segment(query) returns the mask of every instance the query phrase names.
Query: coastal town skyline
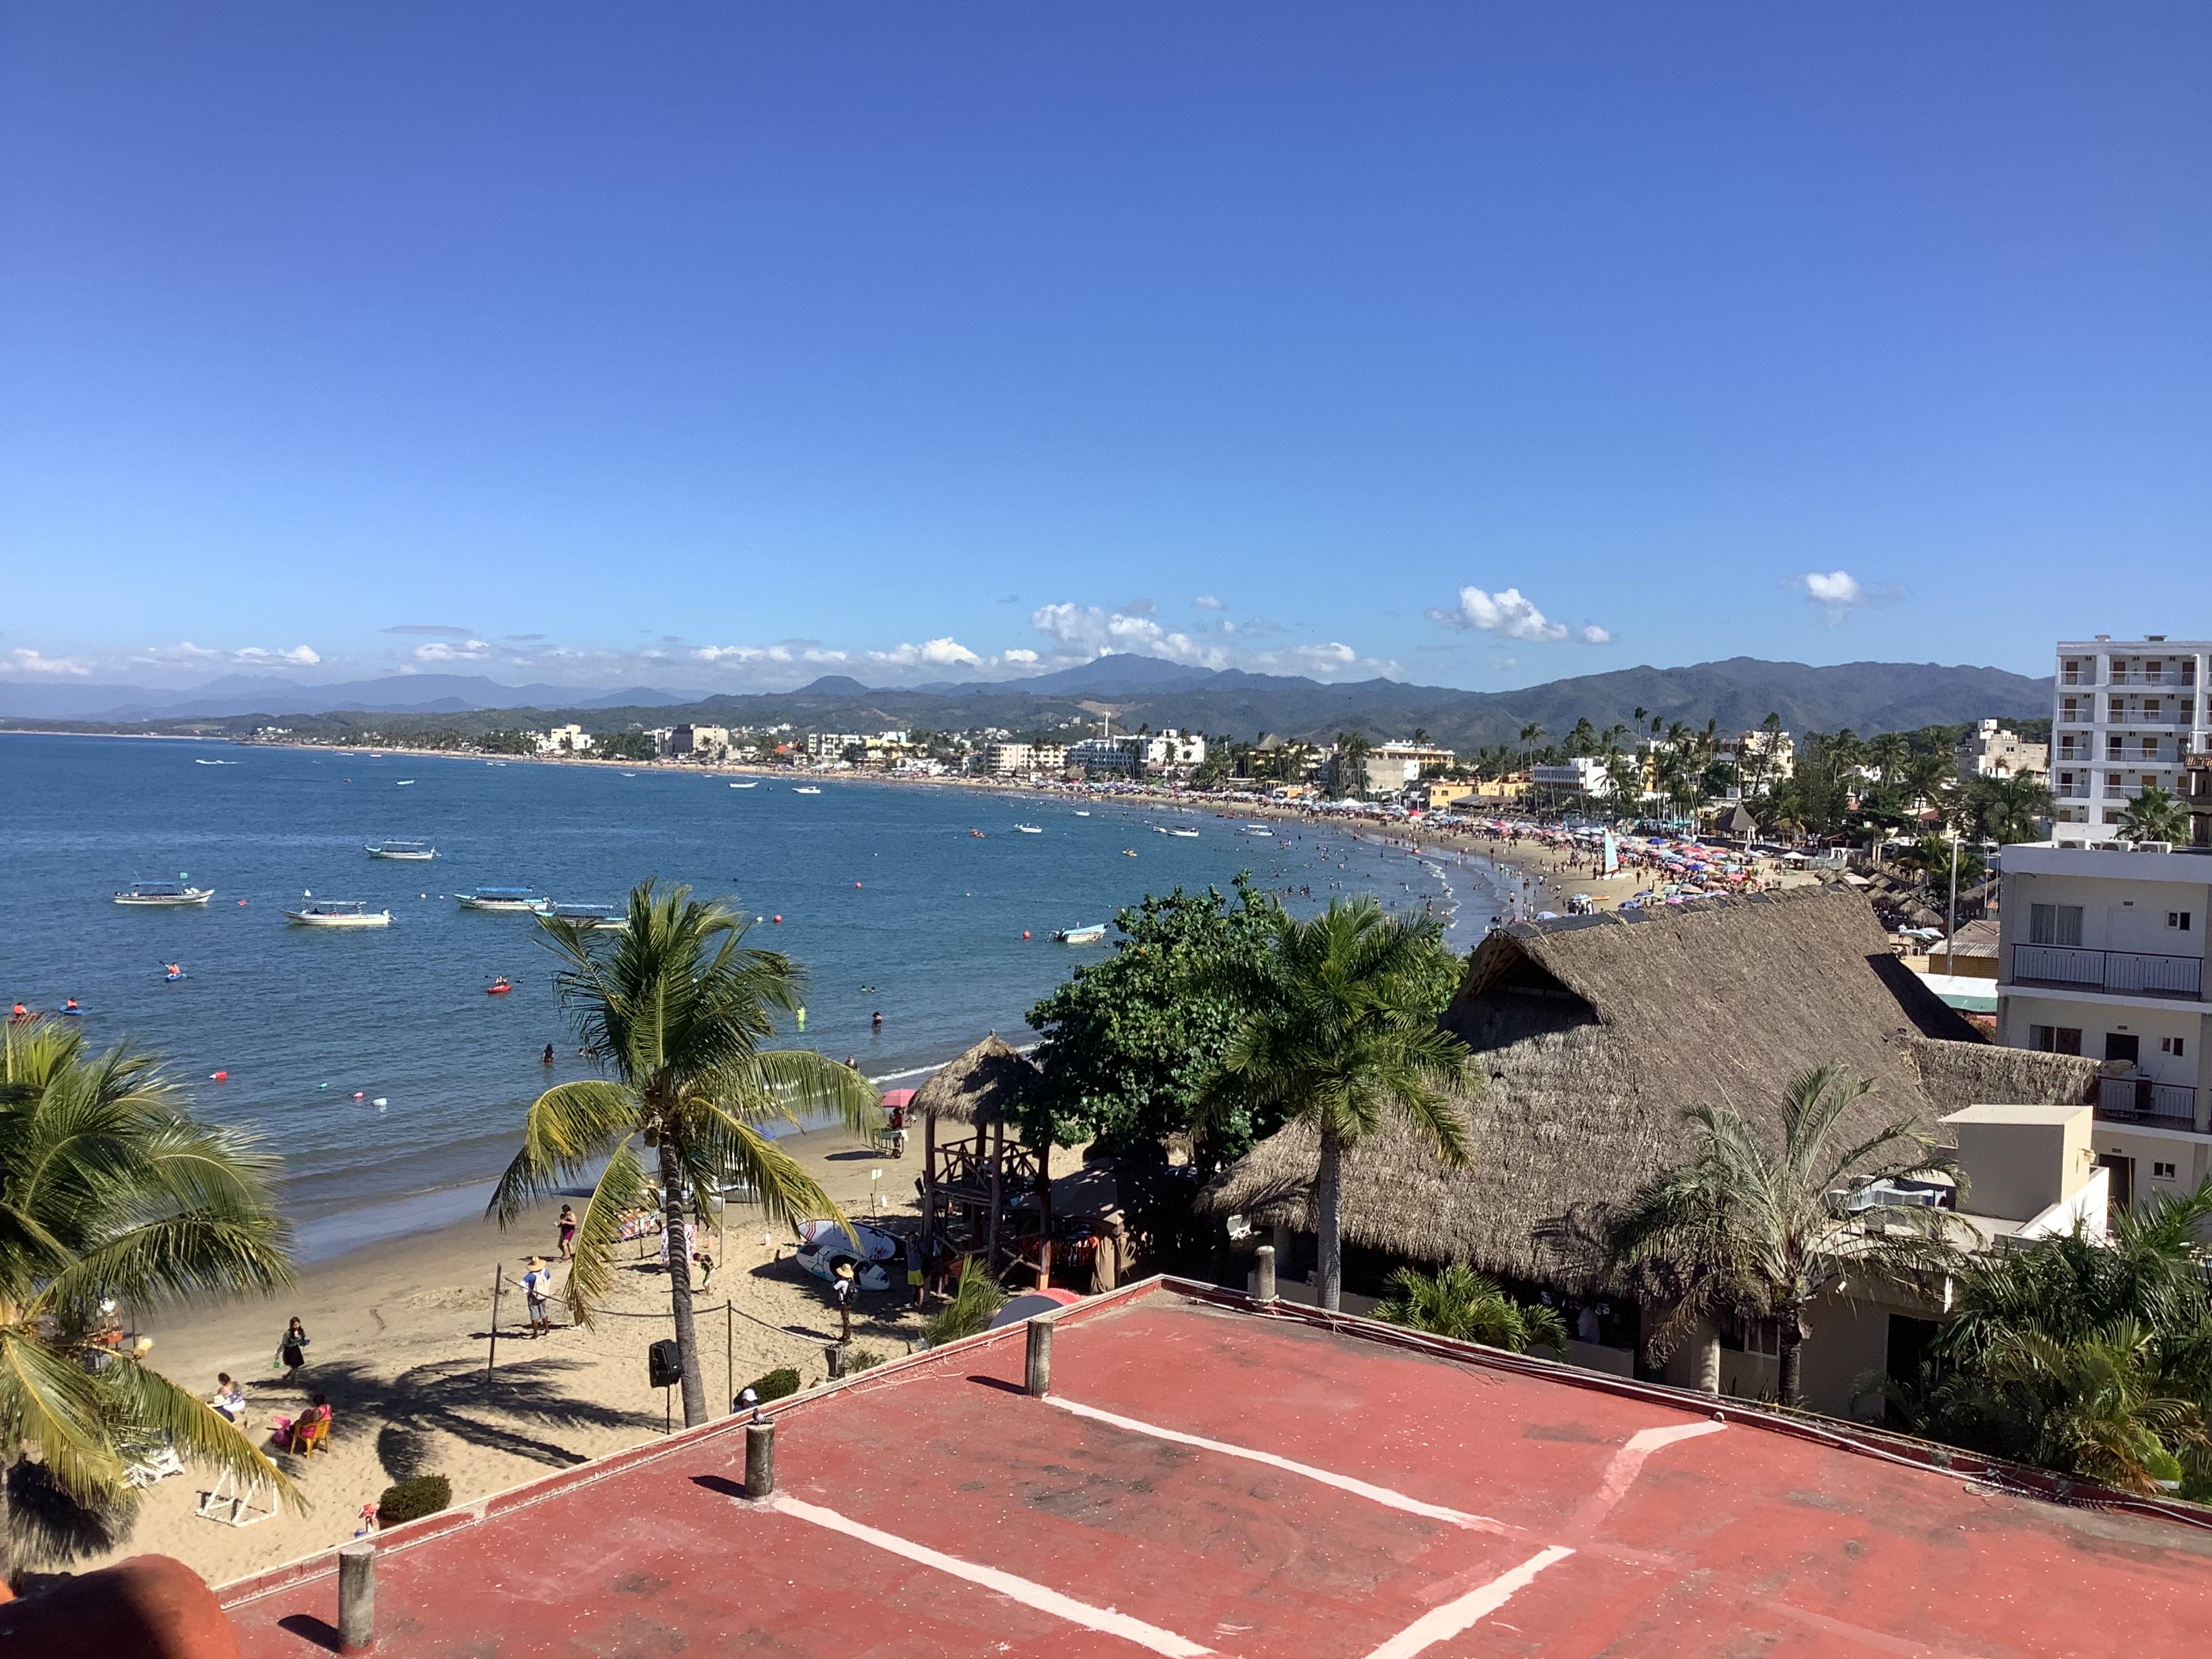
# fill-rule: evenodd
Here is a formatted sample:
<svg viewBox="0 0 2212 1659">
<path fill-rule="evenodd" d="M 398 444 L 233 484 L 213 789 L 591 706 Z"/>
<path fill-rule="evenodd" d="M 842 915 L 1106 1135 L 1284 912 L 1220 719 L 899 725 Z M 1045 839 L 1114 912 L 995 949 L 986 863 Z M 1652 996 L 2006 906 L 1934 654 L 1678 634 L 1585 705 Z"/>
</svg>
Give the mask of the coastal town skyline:
<svg viewBox="0 0 2212 1659">
<path fill-rule="evenodd" d="M 681 9 L 617 24 L 580 10 L 439 21 L 235 12 L 234 21 L 20 15 L 0 76 L 0 138 L 15 228 L 0 267 L 11 395 L 0 417 L 1 544 L 16 600 L 0 621 L 0 680 L 183 684 L 241 671 L 331 680 L 447 671 L 605 689 L 670 679 L 714 692 L 787 689 L 830 672 L 880 684 L 1019 678 L 1121 651 L 1211 667 L 1497 690 L 1628 666 L 1729 658 L 1979 662 L 2037 675 L 2075 621 L 2084 560 L 2122 561 L 2136 579 L 2096 625 L 2137 634 L 2202 581 L 2204 199 L 2185 167 L 2209 135 L 2191 77 L 2212 27 L 2200 9 L 2146 6 L 2118 21 L 2035 5 L 1921 20 L 1907 55 L 1878 18 L 1602 9 L 1579 21 L 1431 6 L 1351 21 L 1324 9 L 823 21 Z"/>
</svg>

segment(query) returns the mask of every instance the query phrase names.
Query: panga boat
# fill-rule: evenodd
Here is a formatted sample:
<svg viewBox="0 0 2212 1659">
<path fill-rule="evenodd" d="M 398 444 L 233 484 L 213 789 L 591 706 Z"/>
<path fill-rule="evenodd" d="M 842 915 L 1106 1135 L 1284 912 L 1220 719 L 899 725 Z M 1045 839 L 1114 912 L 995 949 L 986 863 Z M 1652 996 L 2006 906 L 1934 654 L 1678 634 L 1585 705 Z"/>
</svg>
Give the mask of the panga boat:
<svg viewBox="0 0 2212 1659">
<path fill-rule="evenodd" d="M 753 781 L 736 781 L 730 782 L 728 787 L 734 789 L 750 789 L 757 787 L 757 780 Z"/>
<path fill-rule="evenodd" d="M 389 910 L 371 912 L 362 901 L 309 901 L 295 909 L 287 909 L 283 912 L 289 922 L 304 926 L 336 928 L 386 927 L 392 921 Z"/>
<path fill-rule="evenodd" d="M 382 859 L 421 861 L 433 860 L 436 855 L 434 846 L 427 841 L 404 839 L 387 839 L 378 842 L 367 844 L 364 850 L 371 856 Z"/>
<path fill-rule="evenodd" d="M 596 929 L 618 930 L 627 927 L 627 917 L 622 910 L 611 904 L 577 902 L 554 902 L 546 913 L 550 919 L 568 921 Z"/>
<path fill-rule="evenodd" d="M 1042 833 L 1040 826 L 1017 823 L 1013 827 L 1016 832 L 1032 835 L 1036 835 Z"/>
<path fill-rule="evenodd" d="M 1105 936 L 1106 927 L 1104 924 L 1096 924 L 1058 931 L 1053 936 L 1056 941 L 1069 945 L 1089 945 L 1102 942 Z"/>
<path fill-rule="evenodd" d="M 820 795 L 823 792 L 818 787 L 810 786 L 799 786 L 793 788 L 793 793 L 804 795 Z"/>
<path fill-rule="evenodd" d="M 1177 838 L 1198 838 L 1200 832 L 1195 829 L 1178 827 L 1169 829 L 1166 832 L 1169 836 Z"/>
<path fill-rule="evenodd" d="M 1079 817 L 1089 817 L 1092 814 L 1087 810 L 1077 809 L 1073 815 Z"/>
<path fill-rule="evenodd" d="M 1243 833 L 1255 837 L 1273 838 L 1275 832 L 1267 828 L 1255 826 L 1244 829 Z"/>
<path fill-rule="evenodd" d="M 472 890 L 453 895 L 461 908 L 488 912 L 518 914 L 544 914 L 550 908 L 552 901 L 526 887 L 511 886 L 481 886 Z"/>
<path fill-rule="evenodd" d="M 213 890 L 191 887 L 179 882 L 134 882 L 131 886 L 113 894 L 113 902 L 125 905 L 169 908 L 204 905 L 212 898 Z"/>
</svg>

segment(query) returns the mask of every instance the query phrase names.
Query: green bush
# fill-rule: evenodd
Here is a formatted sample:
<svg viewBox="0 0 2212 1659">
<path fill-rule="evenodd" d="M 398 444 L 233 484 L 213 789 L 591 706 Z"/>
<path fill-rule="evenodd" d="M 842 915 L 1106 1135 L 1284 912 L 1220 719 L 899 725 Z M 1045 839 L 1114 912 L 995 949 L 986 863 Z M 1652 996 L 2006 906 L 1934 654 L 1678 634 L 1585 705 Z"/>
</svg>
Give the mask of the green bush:
<svg viewBox="0 0 2212 1659">
<path fill-rule="evenodd" d="M 875 1351 L 861 1348 L 848 1350 L 844 1360 L 844 1375 L 848 1377 L 884 1364 L 886 1356 Z"/>
<path fill-rule="evenodd" d="M 800 1375 L 794 1368 L 782 1367 L 772 1370 L 757 1378 L 750 1385 L 760 1403 L 763 1404 L 799 1392 L 802 1385 Z"/>
<path fill-rule="evenodd" d="M 450 1480 L 442 1474 L 425 1474 L 402 1480 L 386 1487 L 377 1503 L 378 1521 L 384 1525 L 395 1525 L 441 1511 L 450 1505 L 452 1496 Z"/>
<path fill-rule="evenodd" d="M 925 1335 L 932 1346 L 940 1346 L 982 1332 L 1008 1298 L 977 1257 L 963 1257 L 954 1297 L 926 1322 Z"/>
</svg>

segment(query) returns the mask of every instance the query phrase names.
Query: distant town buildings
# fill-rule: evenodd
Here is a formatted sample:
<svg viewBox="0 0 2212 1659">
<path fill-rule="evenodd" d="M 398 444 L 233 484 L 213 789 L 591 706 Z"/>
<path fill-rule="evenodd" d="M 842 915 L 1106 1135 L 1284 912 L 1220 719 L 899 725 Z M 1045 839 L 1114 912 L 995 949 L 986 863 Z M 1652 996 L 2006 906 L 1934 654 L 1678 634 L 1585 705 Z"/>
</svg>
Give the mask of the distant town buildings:
<svg viewBox="0 0 2212 1659">
<path fill-rule="evenodd" d="M 2049 771 L 2049 744 L 2027 742 L 1994 719 L 1984 719 L 1959 746 L 1956 753 L 1958 778 L 1964 783 L 1983 777 L 2042 777 Z"/>
<path fill-rule="evenodd" d="M 664 752 L 675 758 L 715 762 L 726 757 L 731 746 L 731 735 L 727 728 L 713 726 L 680 724 L 672 728 Z"/>
<path fill-rule="evenodd" d="M 593 747 L 593 738 L 579 725 L 572 723 L 553 728 L 537 738 L 539 753 L 588 753 Z"/>
<path fill-rule="evenodd" d="M 1593 799 L 1607 799 L 1614 793 L 1613 780 L 1607 775 L 1605 762 L 1597 757 L 1573 757 L 1559 763 L 1537 764 L 1528 774 L 1529 784 L 1537 789 L 1584 796 Z"/>
<path fill-rule="evenodd" d="M 2172 641 L 2160 635 L 2116 642 L 2109 637 L 2058 644 L 2052 738 L 2048 761 L 2054 805 L 2054 839 L 2076 846 L 2112 839 L 2129 804 L 2148 784 L 2178 795 L 2187 787 L 2184 770 L 2191 756 L 2212 755 L 2212 711 L 2205 696 L 2212 641 Z"/>
</svg>

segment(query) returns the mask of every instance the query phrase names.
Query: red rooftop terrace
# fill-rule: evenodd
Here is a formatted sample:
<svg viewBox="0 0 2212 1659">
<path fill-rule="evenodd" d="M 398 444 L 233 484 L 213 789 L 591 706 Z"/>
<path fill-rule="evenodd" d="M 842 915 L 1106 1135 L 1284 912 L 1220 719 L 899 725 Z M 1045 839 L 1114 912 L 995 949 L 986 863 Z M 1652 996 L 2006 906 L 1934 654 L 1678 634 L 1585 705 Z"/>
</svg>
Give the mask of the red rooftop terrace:
<svg viewBox="0 0 2212 1659">
<path fill-rule="evenodd" d="M 1036 1659 L 1219 1655 L 1250 1659 L 1407 1659 L 1483 1655 L 2110 1655 L 2146 1659 L 2212 1652 L 2212 1534 L 2176 1505 L 2059 1504 L 2008 1489 L 2021 1472 L 1929 1465 L 1901 1447 L 1708 1400 L 1169 1281 L 1149 1281 L 1070 1309 L 1054 1319 L 1048 1394 L 1024 1394 L 1024 1328 L 1013 1326 L 776 1406 L 773 1492 L 747 1496 L 745 1426 L 733 1418 L 386 1534 L 374 1566 L 377 1653 L 400 1656 L 757 1654 L 792 1659 L 997 1655 Z M 304 1659 L 337 1646 L 338 1558 L 326 1553 L 221 1591 L 245 1659 Z"/>
</svg>

